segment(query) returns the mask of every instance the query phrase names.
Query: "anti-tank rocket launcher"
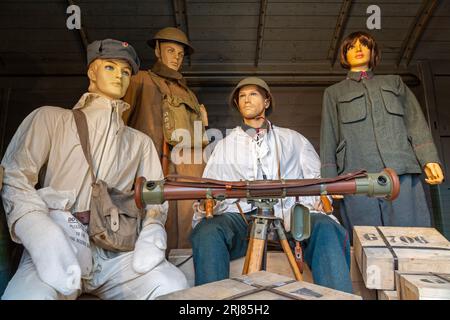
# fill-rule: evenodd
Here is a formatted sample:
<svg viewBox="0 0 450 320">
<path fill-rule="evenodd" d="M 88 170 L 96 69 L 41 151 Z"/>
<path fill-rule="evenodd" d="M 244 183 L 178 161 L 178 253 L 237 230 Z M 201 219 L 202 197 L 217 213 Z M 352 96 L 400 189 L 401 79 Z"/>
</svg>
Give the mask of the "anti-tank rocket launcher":
<svg viewBox="0 0 450 320">
<path fill-rule="evenodd" d="M 366 195 L 370 197 L 381 197 L 392 201 L 399 195 L 400 185 L 398 177 L 394 170 L 387 168 L 379 173 L 367 173 L 363 170 L 342 175 L 333 178 L 313 179 L 260 180 L 252 181 L 224 181 L 193 177 L 171 175 L 160 181 L 148 181 L 143 177 L 137 178 L 135 185 L 135 199 L 137 207 L 142 208 L 149 204 L 161 204 L 165 201 L 172 200 L 195 200 L 208 199 L 221 200 L 233 198 L 244 198 L 248 200 L 305 196 L 336 195 Z"/>
</svg>

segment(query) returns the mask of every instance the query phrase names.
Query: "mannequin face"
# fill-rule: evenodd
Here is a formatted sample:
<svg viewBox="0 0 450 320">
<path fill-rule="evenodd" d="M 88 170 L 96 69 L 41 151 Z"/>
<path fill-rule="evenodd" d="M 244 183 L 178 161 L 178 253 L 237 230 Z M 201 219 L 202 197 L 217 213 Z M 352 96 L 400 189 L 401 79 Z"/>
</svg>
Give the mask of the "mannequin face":
<svg viewBox="0 0 450 320">
<path fill-rule="evenodd" d="M 239 110 L 243 118 L 245 123 L 250 124 L 247 122 L 253 120 L 257 117 L 265 117 L 265 113 L 266 109 L 270 106 L 270 100 L 265 97 L 261 93 L 259 88 L 255 85 L 248 85 L 243 87 L 239 90 L 239 94 L 237 95 L 238 101 Z"/>
<path fill-rule="evenodd" d="M 120 99 L 124 96 L 129 85 L 132 73 L 132 69 L 126 61 L 117 59 L 96 59 L 90 66 L 88 72 L 88 76 L 90 80 L 89 92 L 96 93 L 111 99 Z"/>
<path fill-rule="evenodd" d="M 157 45 L 155 50 L 155 54 L 160 61 L 165 65 L 171 69 L 178 71 L 182 64 L 184 56 L 184 46 L 180 44 L 173 42 L 159 42 L 159 45 Z"/>
<path fill-rule="evenodd" d="M 346 58 L 348 63 L 351 67 L 351 71 L 367 71 L 368 69 L 371 57 L 371 51 L 368 47 L 363 44 L 357 39 L 356 42 L 348 48 L 348 50 L 346 54 Z"/>
</svg>

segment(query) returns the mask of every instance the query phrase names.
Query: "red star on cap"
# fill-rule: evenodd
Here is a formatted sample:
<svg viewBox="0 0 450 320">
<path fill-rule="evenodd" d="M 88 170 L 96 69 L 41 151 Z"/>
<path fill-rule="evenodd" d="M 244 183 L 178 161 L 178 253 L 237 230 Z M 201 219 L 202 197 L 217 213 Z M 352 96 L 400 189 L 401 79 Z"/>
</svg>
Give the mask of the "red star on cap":
<svg viewBox="0 0 450 320">
<path fill-rule="evenodd" d="M 122 42 L 122 44 L 124 47 L 128 47 L 130 45 L 126 42 Z"/>
</svg>

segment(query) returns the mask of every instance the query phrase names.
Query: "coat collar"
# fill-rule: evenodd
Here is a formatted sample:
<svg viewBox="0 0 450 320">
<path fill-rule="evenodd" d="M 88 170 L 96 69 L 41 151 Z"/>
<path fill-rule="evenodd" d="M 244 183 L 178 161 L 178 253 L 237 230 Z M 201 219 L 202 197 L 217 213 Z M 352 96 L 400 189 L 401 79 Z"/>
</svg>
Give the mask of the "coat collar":
<svg viewBox="0 0 450 320">
<path fill-rule="evenodd" d="M 254 139 L 255 135 L 256 135 L 256 129 L 243 123 L 241 125 L 236 127 L 235 129 L 237 133 L 238 134 L 246 137 L 250 139 Z M 261 136 L 264 136 L 265 134 L 270 132 L 273 128 L 273 124 L 268 120 L 267 120 L 260 129 L 263 129 L 263 132 Z M 255 134 L 252 135 L 251 133 L 255 133 Z"/>
<path fill-rule="evenodd" d="M 260 128 L 254 128 L 248 125 L 243 122 L 240 127 L 245 132 L 250 136 L 253 138 L 255 137 L 257 133 L 260 133 L 260 136 L 264 135 L 268 130 L 269 126 L 267 121 L 266 120 Z"/>
<path fill-rule="evenodd" d="M 102 106 L 100 105 L 116 107 L 120 116 L 124 111 L 130 108 L 130 105 L 122 100 L 109 99 L 96 93 L 86 92 L 82 96 L 73 108 L 74 109 L 80 109 L 89 107 L 93 102 L 95 105 Z"/>
<path fill-rule="evenodd" d="M 349 71 L 347 75 L 347 79 L 350 79 L 358 82 L 363 79 L 369 79 L 369 80 L 373 78 L 374 74 L 372 70 L 367 70 L 369 71 Z"/>
<path fill-rule="evenodd" d="M 171 69 L 158 60 L 153 66 L 151 69 L 152 72 L 162 77 L 167 78 L 169 79 L 183 82 L 184 81 L 183 76 L 182 74 L 175 70 Z"/>
</svg>

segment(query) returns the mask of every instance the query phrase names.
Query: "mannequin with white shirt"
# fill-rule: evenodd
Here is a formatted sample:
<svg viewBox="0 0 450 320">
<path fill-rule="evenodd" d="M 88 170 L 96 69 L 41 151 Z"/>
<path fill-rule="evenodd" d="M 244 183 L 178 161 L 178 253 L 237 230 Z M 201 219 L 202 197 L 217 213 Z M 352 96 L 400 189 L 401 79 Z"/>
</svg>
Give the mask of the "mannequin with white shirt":
<svg viewBox="0 0 450 320">
<path fill-rule="evenodd" d="M 273 125 L 266 117 L 273 111 L 275 103 L 269 87 L 262 79 L 250 77 L 243 80 L 236 86 L 230 96 L 230 105 L 239 110 L 244 123 L 237 127 L 224 139 L 218 142 L 207 164 L 203 174 L 204 178 L 233 181 L 244 180 L 301 179 L 320 178 L 320 160 L 311 143 L 298 132 Z M 227 199 L 214 204 L 214 218 L 206 219 L 203 201 L 194 205 L 193 231 L 191 236 L 196 280 L 197 285 L 228 278 L 230 261 L 245 256 L 248 244 L 247 240 L 250 216 L 256 213 L 255 208 L 244 199 Z M 311 237 L 302 243 L 304 251 L 304 259 L 311 269 L 316 284 L 351 293 L 352 289 L 350 277 L 350 249 L 347 232 L 333 218 L 323 213 L 319 197 L 300 197 L 299 201 L 311 210 L 312 230 Z M 290 197 L 280 200 L 274 207 L 274 215 L 283 219 L 285 230 L 290 231 L 290 210 L 295 202 L 295 198 Z"/>
<path fill-rule="evenodd" d="M 114 253 L 91 244 L 87 232 L 88 224 L 76 219 L 78 212 L 89 212 L 91 190 L 89 168 L 81 147 L 72 111 L 58 107 L 44 106 L 33 111 L 21 124 L 8 147 L 2 162 L 5 169 L 2 196 L 9 229 L 13 241 L 23 244 L 25 250 L 18 268 L 1 299 L 74 299 L 84 292 L 95 295 L 102 299 L 153 299 L 160 295 L 186 288 L 188 284 L 182 272 L 165 260 L 166 236 L 164 225 L 167 214 L 167 203 L 157 206 L 148 206 L 134 251 Z M 136 176 L 144 176 L 149 179 L 161 179 L 163 175 L 156 150 L 150 138 L 139 132 L 124 125 L 121 115 L 129 106 L 121 100 L 126 91 L 131 77 L 139 68 L 139 60 L 134 50 L 128 43 L 110 39 L 96 41 L 88 46 L 88 76 L 90 80 L 89 91 L 82 96 L 74 108 L 82 111 L 86 116 L 94 169 L 98 178 L 120 191 L 131 190 Z M 35 190 L 39 172 L 46 165 L 44 180 L 39 182 L 43 189 Z"/>
</svg>

